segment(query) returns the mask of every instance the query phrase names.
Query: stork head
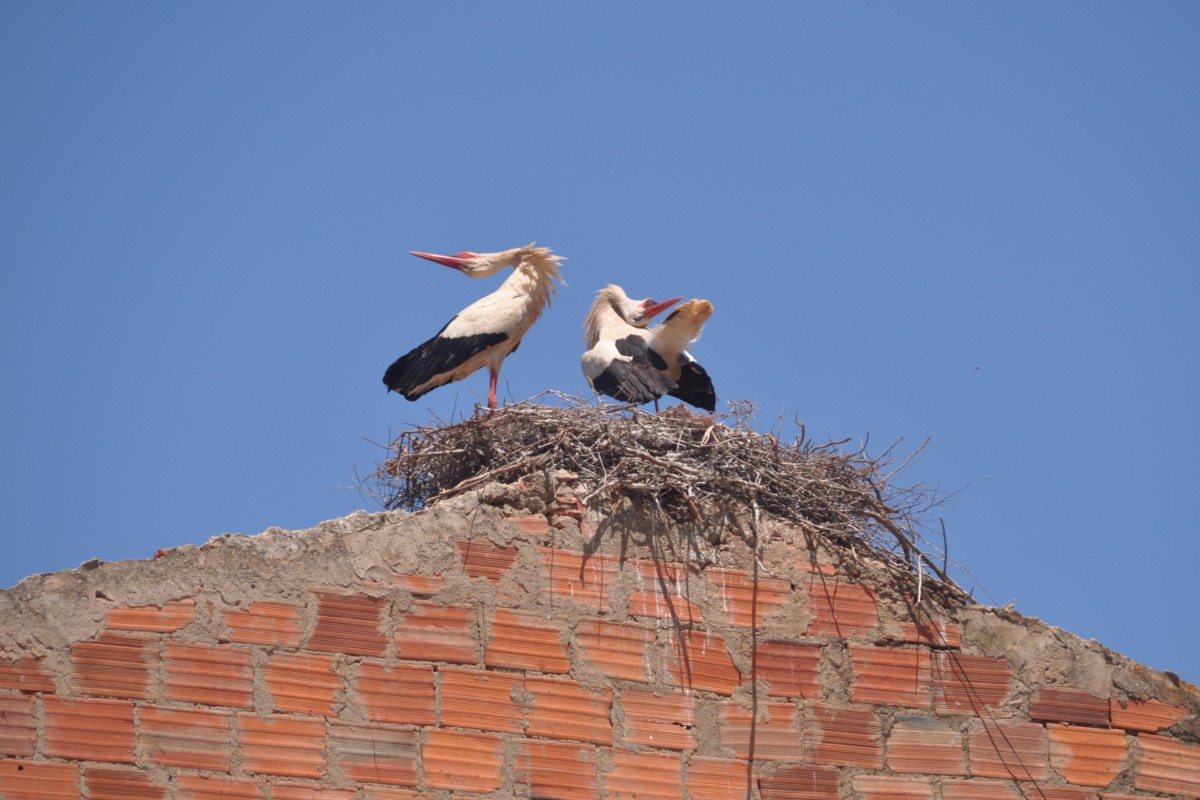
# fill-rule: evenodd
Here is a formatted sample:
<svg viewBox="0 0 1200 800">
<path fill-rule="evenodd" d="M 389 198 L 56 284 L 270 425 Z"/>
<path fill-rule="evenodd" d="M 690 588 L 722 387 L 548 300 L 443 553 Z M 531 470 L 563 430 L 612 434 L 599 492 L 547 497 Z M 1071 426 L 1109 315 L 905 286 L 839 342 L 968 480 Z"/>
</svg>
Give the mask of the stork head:
<svg viewBox="0 0 1200 800">
<path fill-rule="evenodd" d="M 660 303 L 650 298 L 639 300 L 630 299 L 621 287 L 614 284 L 607 287 L 600 292 L 597 299 L 599 303 L 607 302 L 611 307 L 625 322 L 634 327 L 643 328 L 657 315 L 682 299 L 678 297 Z"/>
<path fill-rule="evenodd" d="M 410 251 L 412 255 L 458 270 L 469 277 L 478 278 L 490 276 L 507 266 L 516 266 L 530 253 L 532 245 L 494 253 L 479 253 L 465 251 L 452 255 L 443 255 L 414 251 Z"/>
<path fill-rule="evenodd" d="M 682 298 L 678 297 L 662 302 L 657 302 L 652 298 L 646 298 L 642 300 L 634 300 L 625 295 L 622 290 L 615 286 L 609 287 L 618 290 L 613 296 L 613 307 L 622 318 L 629 324 L 638 328 L 645 328 L 655 316 L 681 300 Z"/>
<path fill-rule="evenodd" d="M 652 299 L 636 300 L 629 298 L 620 286 L 611 284 L 598 292 L 583 324 L 584 338 L 590 349 L 601 339 L 602 329 L 615 323 L 618 329 L 624 325 L 643 329 L 652 318 L 681 299 L 677 298 L 658 304 Z M 627 335 L 626 330 L 619 335 Z"/>
<path fill-rule="evenodd" d="M 681 300 L 683 297 L 677 297 L 666 301 L 660 302 L 656 302 L 651 298 L 647 298 L 637 303 L 637 309 L 629 319 L 630 323 L 636 327 L 645 327 L 651 320 L 655 316 Z"/>
</svg>

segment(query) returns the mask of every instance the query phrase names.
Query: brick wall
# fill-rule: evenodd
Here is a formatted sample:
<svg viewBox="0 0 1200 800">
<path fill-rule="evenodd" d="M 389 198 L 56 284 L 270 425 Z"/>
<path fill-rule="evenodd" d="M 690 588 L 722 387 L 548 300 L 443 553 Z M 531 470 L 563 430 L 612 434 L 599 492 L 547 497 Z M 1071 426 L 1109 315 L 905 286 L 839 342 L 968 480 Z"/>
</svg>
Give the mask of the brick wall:
<svg viewBox="0 0 1200 800">
<path fill-rule="evenodd" d="M 757 572 L 744 545 L 677 538 L 633 524 L 601 534 L 567 514 L 525 514 L 513 503 L 472 496 L 418 515 L 361 513 L 307 532 L 272 531 L 257 537 L 223 537 L 143 562 L 101 564 L 28 580 L 0 597 L 0 799 L 159 798 L 174 800 L 400 800 L 404 798 L 742 798 L 821 800 L 840 797 L 963 800 L 1200 797 L 1199 695 L 1191 688 L 1040 623 L 1000 610 L 972 609 L 915 615 L 903 594 L 874 581 L 869 569 L 799 549 L 777 530 Z"/>
</svg>

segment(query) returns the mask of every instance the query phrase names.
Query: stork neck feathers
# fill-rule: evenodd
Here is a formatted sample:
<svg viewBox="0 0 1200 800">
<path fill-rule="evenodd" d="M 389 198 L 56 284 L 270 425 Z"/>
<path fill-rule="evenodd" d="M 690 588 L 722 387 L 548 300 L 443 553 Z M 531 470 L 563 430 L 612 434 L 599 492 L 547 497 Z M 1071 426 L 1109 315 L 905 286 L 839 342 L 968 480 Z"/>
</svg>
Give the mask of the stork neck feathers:
<svg viewBox="0 0 1200 800">
<path fill-rule="evenodd" d="M 556 283 L 566 285 L 559 271 L 559 263 L 566 259 L 552 254 L 550 248 L 536 247 L 531 244 L 509 252 L 513 254 L 511 263 L 514 268 L 514 273 L 506 279 L 498 291 L 523 299 L 528 310 L 528 321 L 531 325 L 537 319 L 556 293 Z"/>
<path fill-rule="evenodd" d="M 583 326 L 585 340 L 589 349 L 595 346 L 601 337 L 614 338 L 626 333 L 639 330 L 630 324 L 625 317 L 623 309 L 632 302 L 619 286 L 609 285 L 599 291 L 590 309 Z"/>
<path fill-rule="evenodd" d="M 564 258 L 553 254 L 549 248 L 537 247 L 531 244 L 517 250 L 517 260 L 514 266 L 517 274 L 524 274 L 534 278 L 538 283 L 544 286 L 551 295 L 556 291 L 555 281 L 565 286 L 566 284 L 559 271 L 559 264 Z"/>
</svg>

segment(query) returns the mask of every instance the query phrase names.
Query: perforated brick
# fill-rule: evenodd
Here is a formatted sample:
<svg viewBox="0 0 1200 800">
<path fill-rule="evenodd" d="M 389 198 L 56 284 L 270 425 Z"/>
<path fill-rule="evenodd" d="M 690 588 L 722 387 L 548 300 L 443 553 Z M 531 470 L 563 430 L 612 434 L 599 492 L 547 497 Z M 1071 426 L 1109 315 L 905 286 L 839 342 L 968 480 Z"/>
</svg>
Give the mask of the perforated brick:
<svg viewBox="0 0 1200 800">
<path fill-rule="evenodd" d="M 797 723 L 798 713 L 796 706 L 789 703 L 759 702 L 757 720 L 751 715 L 751 710 L 731 701 L 722 704 L 721 715 L 722 744 L 740 758 L 746 759 L 751 756 L 751 741 L 753 737 L 753 754 L 756 759 L 766 759 L 782 761 L 797 760 L 801 758 L 800 733 Z"/>
<path fill-rule="evenodd" d="M 80 769 L 78 764 L 39 762 L 12 759 L 0 759 L 0 782 L 5 800 L 78 800 L 82 795 Z"/>
<path fill-rule="evenodd" d="M 429 730 L 422 752 L 426 783 L 431 787 L 461 791 L 482 793 L 491 791 L 500 786 L 504 744 L 500 737 L 488 734 L 436 729 Z"/>
<path fill-rule="evenodd" d="M 77 643 L 71 649 L 71 656 L 74 686 L 78 692 L 92 695 L 140 699 L 146 697 L 151 667 L 157 664 L 157 642 L 124 634 L 104 633 L 94 641 Z"/>
<path fill-rule="evenodd" d="M 133 703 L 122 700 L 92 699 L 70 700 L 46 696 L 43 700 L 44 717 L 43 724 L 46 754 L 52 757 L 82 761 L 120 762 L 134 763 L 134 720 Z"/>
<path fill-rule="evenodd" d="M 230 767 L 231 731 L 232 714 L 227 711 L 187 708 L 169 709 L 144 706 L 139 711 L 139 750 L 149 762 L 169 766 L 220 771 L 228 771 Z"/>
</svg>

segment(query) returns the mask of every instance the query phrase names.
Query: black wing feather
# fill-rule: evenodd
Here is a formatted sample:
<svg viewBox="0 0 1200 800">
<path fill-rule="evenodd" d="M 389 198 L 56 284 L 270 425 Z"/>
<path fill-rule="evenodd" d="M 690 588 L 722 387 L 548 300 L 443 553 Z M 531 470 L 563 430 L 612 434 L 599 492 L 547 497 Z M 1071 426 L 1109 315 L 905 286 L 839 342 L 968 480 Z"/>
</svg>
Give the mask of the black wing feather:
<svg viewBox="0 0 1200 800">
<path fill-rule="evenodd" d="M 669 391 L 669 395 L 701 409 L 711 412 L 715 411 L 716 403 L 715 391 L 711 380 L 704 368 L 693 359 L 686 356 L 681 356 L 681 364 L 682 370 L 677 386 Z"/>
<path fill-rule="evenodd" d="M 438 376 L 452 371 L 477 354 L 508 339 L 507 333 L 489 333 L 459 337 L 446 337 L 441 335 L 449 323 L 439 333 L 392 363 L 386 371 L 382 381 L 388 389 L 399 393 L 409 400 L 415 400 L 431 389 L 446 382 L 445 380 L 417 392 L 418 388 Z"/>
<path fill-rule="evenodd" d="M 653 401 L 665 394 L 675 386 L 675 382 L 659 371 L 656 361 L 665 365 L 660 356 L 649 349 L 644 339 L 638 336 L 629 336 L 615 341 L 616 350 L 631 360 L 627 362 L 615 360 L 598 376 L 592 382 L 593 388 L 598 392 L 612 397 L 620 401 L 640 404 Z"/>
</svg>

